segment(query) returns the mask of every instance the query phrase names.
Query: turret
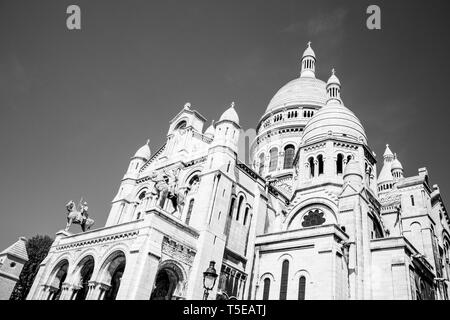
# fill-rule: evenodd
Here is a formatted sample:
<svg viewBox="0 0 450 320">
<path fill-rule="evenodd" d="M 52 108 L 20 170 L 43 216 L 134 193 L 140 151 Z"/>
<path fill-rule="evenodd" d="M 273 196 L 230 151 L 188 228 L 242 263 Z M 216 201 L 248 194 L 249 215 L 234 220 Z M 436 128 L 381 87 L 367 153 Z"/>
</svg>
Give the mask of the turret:
<svg viewBox="0 0 450 320">
<path fill-rule="evenodd" d="M 301 72 L 300 77 L 310 77 L 315 78 L 315 69 L 316 57 L 314 52 L 312 48 L 311 47 L 311 42 L 308 42 L 308 46 L 304 52 L 302 57 L 301 64 Z"/>
<path fill-rule="evenodd" d="M 127 174 L 136 174 L 145 162 L 149 160 L 151 156 L 151 151 L 149 145 L 150 140 L 148 139 L 146 144 L 141 147 L 135 154 L 131 159 L 130 164 L 128 168 Z"/>
<path fill-rule="evenodd" d="M 395 182 L 399 181 L 398 180 L 403 178 L 404 176 L 403 168 L 401 162 L 398 160 L 397 155 L 398 154 L 394 154 L 394 159 L 392 163 L 391 170 L 392 175 Z"/>
<path fill-rule="evenodd" d="M 384 160 L 383 168 L 382 168 L 378 178 L 378 190 L 381 194 L 382 193 L 392 190 L 392 188 L 394 184 L 394 178 L 392 174 L 392 166 L 394 159 L 394 155 L 390 149 L 388 144 L 387 143 L 386 148 L 386 149 L 383 156 Z"/>
<path fill-rule="evenodd" d="M 339 80 L 335 74 L 335 70 L 333 67 L 332 72 L 332 74 L 329 79 L 327 83 L 326 89 L 327 93 L 327 105 L 335 103 L 342 104 L 342 101 L 340 96 L 341 84 Z"/>
</svg>

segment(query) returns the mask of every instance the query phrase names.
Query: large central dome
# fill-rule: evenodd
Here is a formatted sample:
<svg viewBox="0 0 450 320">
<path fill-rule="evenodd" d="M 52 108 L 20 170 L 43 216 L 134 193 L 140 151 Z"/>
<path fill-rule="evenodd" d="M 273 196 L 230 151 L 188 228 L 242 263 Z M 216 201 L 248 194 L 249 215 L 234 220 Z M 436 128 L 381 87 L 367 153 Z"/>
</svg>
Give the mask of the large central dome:
<svg viewBox="0 0 450 320">
<path fill-rule="evenodd" d="M 291 81 L 281 88 L 274 96 L 270 102 L 266 110 L 266 114 L 281 108 L 293 105 L 312 105 L 321 107 L 325 105 L 327 100 L 326 91 L 326 84 L 324 81 L 311 77 L 300 77 Z"/>
</svg>

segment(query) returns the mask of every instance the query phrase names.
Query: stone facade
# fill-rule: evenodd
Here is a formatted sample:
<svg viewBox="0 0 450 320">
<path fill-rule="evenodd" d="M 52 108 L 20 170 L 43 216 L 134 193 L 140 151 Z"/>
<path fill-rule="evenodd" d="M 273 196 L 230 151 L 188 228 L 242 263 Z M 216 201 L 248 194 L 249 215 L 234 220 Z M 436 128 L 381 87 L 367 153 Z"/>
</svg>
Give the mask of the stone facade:
<svg viewBox="0 0 450 320">
<path fill-rule="evenodd" d="M 427 169 L 420 169 L 417 176 L 404 177 L 400 161 L 387 147 L 381 172 L 377 176 L 377 161 L 360 121 L 344 104 L 340 94 L 341 84 L 334 71 L 327 83 L 315 78 L 316 56 L 309 45 L 302 58 L 300 75 L 277 92 L 257 126 L 257 135 L 251 146 L 251 165 L 244 164 L 238 157 L 244 136 L 234 104 L 214 123 L 205 130 L 206 119 L 188 104 L 170 121 L 166 143 L 152 155 L 148 142 L 132 158 L 114 199 L 105 227 L 77 234 L 60 231 L 47 257 L 42 265 L 27 299 L 203 299 L 203 273 L 214 260 L 219 278 L 208 297 L 214 299 L 448 299 L 450 233 L 449 217 L 437 186 L 430 186 Z"/>
</svg>

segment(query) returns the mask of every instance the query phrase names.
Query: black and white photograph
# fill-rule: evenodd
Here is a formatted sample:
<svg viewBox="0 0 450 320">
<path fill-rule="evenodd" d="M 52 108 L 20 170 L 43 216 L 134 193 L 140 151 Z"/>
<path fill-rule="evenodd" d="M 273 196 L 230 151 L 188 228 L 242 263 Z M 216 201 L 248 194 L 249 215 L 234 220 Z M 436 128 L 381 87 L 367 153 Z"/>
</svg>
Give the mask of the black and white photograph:
<svg viewBox="0 0 450 320">
<path fill-rule="evenodd" d="M 261 319 L 274 316 L 273 306 L 294 301 L 286 307 L 292 313 L 310 300 L 450 300 L 450 215 L 445 207 L 450 198 L 449 138 L 450 98 L 450 3 L 445 1 L 287 0 L 35 0 L 0 0 L 0 300 L 23 301 L 56 300 L 146 300 L 149 308 L 159 300 L 173 300 L 173 314 L 181 318 L 255 316 Z"/>
</svg>

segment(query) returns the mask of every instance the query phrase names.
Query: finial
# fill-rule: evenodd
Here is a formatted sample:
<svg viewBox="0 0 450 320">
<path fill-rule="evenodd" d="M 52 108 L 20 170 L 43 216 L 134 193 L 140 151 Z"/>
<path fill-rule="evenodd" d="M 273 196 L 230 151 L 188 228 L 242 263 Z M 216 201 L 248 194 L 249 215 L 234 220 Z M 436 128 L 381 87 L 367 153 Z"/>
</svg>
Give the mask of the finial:
<svg viewBox="0 0 450 320">
<path fill-rule="evenodd" d="M 332 75 L 335 75 L 335 68 L 332 68 Z"/>
<path fill-rule="evenodd" d="M 184 109 L 189 109 L 191 107 L 191 103 L 187 102 L 184 106 Z"/>
<path fill-rule="evenodd" d="M 149 145 L 150 141 L 150 139 L 147 139 L 147 140 L 146 144 Z"/>
<path fill-rule="evenodd" d="M 389 144 L 386 144 L 386 147 L 389 148 Z"/>
<path fill-rule="evenodd" d="M 236 107 L 235 106 L 235 102 L 233 101 L 230 106 L 232 108 Z"/>
<path fill-rule="evenodd" d="M 309 46 L 307 47 L 311 47 L 311 43 L 312 45 L 311 41 L 308 41 L 307 45 Z"/>
</svg>

